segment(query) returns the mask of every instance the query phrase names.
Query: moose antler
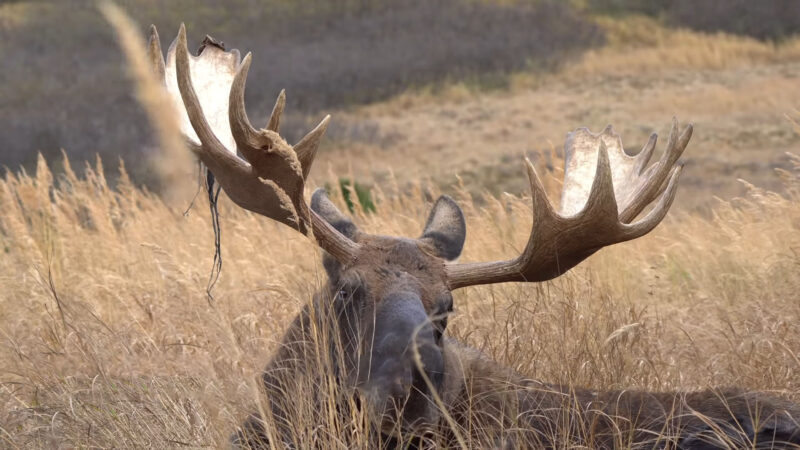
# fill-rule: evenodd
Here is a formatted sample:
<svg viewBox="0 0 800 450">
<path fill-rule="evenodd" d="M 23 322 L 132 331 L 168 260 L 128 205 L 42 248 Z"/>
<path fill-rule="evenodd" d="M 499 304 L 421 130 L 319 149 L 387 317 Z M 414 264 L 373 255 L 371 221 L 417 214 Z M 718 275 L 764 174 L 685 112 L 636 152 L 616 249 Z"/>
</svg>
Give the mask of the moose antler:
<svg viewBox="0 0 800 450">
<path fill-rule="evenodd" d="M 565 146 L 565 174 L 559 213 L 550 203 L 533 165 L 526 160 L 533 203 L 533 224 L 530 237 L 524 251 L 516 259 L 505 261 L 453 264 L 445 266 L 450 289 L 474 285 L 518 281 L 531 282 L 548 280 L 561 275 L 604 246 L 637 238 L 651 231 L 665 216 L 674 198 L 682 164 L 676 164 L 692 135 L 692 125 L 688 126 L 678 135 L 678 120 L 674 120 L 665 151 L 661 159 L 645 170 L 656 144 L 657 137 L 654 133 L 638 155 L 631 157 L 624 152 L 620 138 L 609 126 L 601 134 L 593 134 L 584 128 L 569 134 Z M 644 209 L 656 199 L 656 204 L 640 221 L 632 222 Z"/>
<path fill-rule="evenodd" d="M 307 235 L 312 233 L 319 246 L 343 263 L 351 262 L 359 250 L 358 245 L 340 233 L 311 209 L 304 199 L 305 182 L 322 136 L 327 128 L 329 115 L 293 147 L 278 134 L 281 114 L 285 103 L 284 92 L 279 95 L 266 128 L 258 130 L 252 126 L 247 116 L 244 103 L 244 90 L 251 57 L 249 52 L 241 63 L 238 50 L 227 52 L 221 44 L 209 37 L 205 39 L 197 57 L 188 52 L 185 26 L 181 25 L 178 36 L 170 47 L 165 65 L 157 30 L 152 26 L 149 51 L 156 73 L 164 75 L 165 85 L 180 113 L 182 131 L 190 148 L 216 177 L 230 199 L 239 206 L 277 221 Z"/>
</svg>

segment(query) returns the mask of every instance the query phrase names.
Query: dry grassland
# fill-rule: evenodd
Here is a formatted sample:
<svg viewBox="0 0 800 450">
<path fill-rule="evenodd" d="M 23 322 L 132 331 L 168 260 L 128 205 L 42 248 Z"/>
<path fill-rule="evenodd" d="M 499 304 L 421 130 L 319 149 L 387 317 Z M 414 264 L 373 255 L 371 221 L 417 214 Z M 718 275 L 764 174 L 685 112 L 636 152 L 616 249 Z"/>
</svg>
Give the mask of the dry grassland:
<svg viewBox="0 0 800 450">
<path fill-rule="evenodd" d="M 316 169 L 324 174 L 329 163 L 335 173 L 345 173 L 352 168 L 355 178 L 382 183 L 391 174 L 402 183 L 422 178 L 434 180 L 446 189 L 454 184 L 457 173 L 473 194 L 525 193 L 526 179 L 520 163 L 524 155 L 532 159 L 543 169 L 560 166 L 553 162 L 562 149 L 565 133 L 583 125 L 597 132 L 612 123 L 630 151 L 638 151 L 653 131 L 666 138 L 671 117 L 695 124 L 696 131 L 685 157 L 688 162 L 676 203 L 677 208 L 709 207 L 715 196 L 726 198 L 743 195 L 746 190 L 740 178 L 764 188 L 781 189 L 772 169 L 790 167 L 786 152 L 800 152 L 800 139 L 785 119 L 800 103 L 800 38 L 777 45 L 731 35 L 706 35 L 688 31 L 663 29 L 650 20 L 604 21 L 610 43 L 603 49 L 587 52 L 580 61 L 566 65 L 558 74 L 542 76 L 516 75 L 509 90 L 488 96 L 463 83 L 441 90 L 408 93 L 385 103 L 334 116 L 334 122 L 352 130 L 334 151 L 326 151 Z"/>
<path fill-rule="evenodd" d="M 768 168 L 777 162 L 792 167 L 783 150 L 796 148 L 799 140 L 782 114 L 799 104 L 797 62 L 793 47 L 749 49 L 753 42 L 727 48 L 731 37 L 705 37 L 710 54 L 727 49 L 719 64 L 701 60 L 682 65 L 663 57 L 630 74 L 625 63 L 640 59 L 641 51 L 611 48 L 589 56 L 562 76 L 544 80 L 521 79 L 512 92 L 487 95 L 413 95 L 345 114 L 344 121 L 372 120 L 391 137 L 379 151 L 370 143 L 321 151 L 336 172 L 394 169 L 398 184 L 411 186 L 398 196 L 387 182 L 385 195 L 376 183 L 377 214 L 357 214 L 357 223 L 368 232 L 414 236 L 420 232 L 431 196 L 439 189 L 418 180 L 477 172 L 499 160 L 520 174 L 519 154 L 560 143 L 564 132 L 582 124 L 597 129 L 609 121 L 617 125 L 629 142 L 642 142 L 651 127 L 661 131 L 673 113 L 696 122 L 695 138 L 687 151 L 688 169 L 677 204 L 706 203 L 692 197 L 729 194 L 742 163 L 752 168 L 741 175 L 779 189 L 780 195 L 750 186 L 742 199 L 715 202 L 712 215 L 675 211 L 650 236 L 604 250 L 559 280 L 535 285 L 508 284 L 459 290 L 449 333 L 519 371 L 544 380 L 594 388 L 688 389 L 731 385 L 771 392 L 800 402 L 800 165 L 777 176 Z M 202 198 L 188 214 L 122 179 L 114 190 L 107 186 L 100 163 L 80 179 L 70 171 L 56 179 L 41 160 L 35 174 L 8 174 L 0 183 L 0 441 L 7 448 L 220 448 L 244 416 L 257 408 L 256 378 L 292 318 L 323 281 L 319 251 L 297 233 L 223 202 L 221 212 L 224 266 L 211 303 L 204 292 L 213 254 L 210 220 Z M 455 193 L 467 215 L 468 235 L 463 260 L 510 257 L 523 247 L 532 217 L 528 200 L 515 196 L 488 196 L 476 204 L 468 189 L 447 188 Z M 369 446 L 358 417 L 331 418 L 325 411 L 306 411 L 307 433 L 298 438 L 333 445 L 348 438 L 355 447 Z M 319 185 L 328 179 L 324 162 L 312 176 Z M 497 181 L 518 184 L 503 172 Z M 558 173 L 548 181 L 556 193 Z M 690 42 L 676 52 L 698 47 Z"/>
</svg>

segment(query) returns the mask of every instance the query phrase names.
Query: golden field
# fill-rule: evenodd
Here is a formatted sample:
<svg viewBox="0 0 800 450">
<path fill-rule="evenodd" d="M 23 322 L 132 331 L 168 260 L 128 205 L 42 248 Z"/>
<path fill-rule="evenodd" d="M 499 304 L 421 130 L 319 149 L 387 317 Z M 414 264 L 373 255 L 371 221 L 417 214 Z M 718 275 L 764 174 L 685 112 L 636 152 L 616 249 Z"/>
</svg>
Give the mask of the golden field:
<svg viewBox="0 0 800 450">
<path fill-rule="evenodd" d="M 621 136 L 628 152 L 637 152 L 653 131 L 666 140 L 671 118 L 694 123 L 696 132 L 684 157 L 687 164 L 675 207 L 703 210 L 713 203 L 713 197 L 730 198 L 747 192 L 740 178 L 764 188 L 781 189 L 772 169 L 790 167 L 786 152 L 800 153 L 800 137 L 785 118 L 796 113 L 800 99 L 800 38 L 777 45 L 725 34 L 706 35 L 689 31 L 666 29 L 645 17 L 621 21 L 603 20 L 609 42 L 605 48 L 589 51 L 554 74 L 521 73 L 512 77 L 510 89 L 488 95 L 466 82 L 439 89 L 421 89 L 404 94 L 391 101 L 334 115 L 333 120 L 354 129 L 355 138 L 321 154 L 316 173 L 326 175 L 330 165 L 337 174 L 353 172 L 357 179 L 376 179 L 380 183 L 391 177 L 405 182 L 425 178 L 446 188 L 456 184 L 456 174 L 473 194 L 525 194 L 527 183 L 521 160 L 526 155 L 543 168 L 549 165 L 560 168 L 550 156 L 560 154 L 566 133 L 582 126 L 598 132 L 610 123 Z"/>
<path fill-rule="evenodd" d="M 468 217 L 464 261 L 514 256 L 524 245 L 532 218 L 522 179 L 521 156 L 539 150 L 538 162 L 556 199 L 561 162 L 557 153 L 565 132 L 582 125 L 597 130 L 612 122 L 627 143 L 643 143 L 652 129 L 663 133 L 673 114 L 695 123 L 695 135 L 686 152 L 687 169 L 672 214 L 649 236 L 604 250 L 558 280 L 535 285 L 509 284 L 458 290 L 449 333 L 524 374 L 547 381 L 601 389 L 685 390 L 734 385 L 800 400 L 800 159 L 786 154 L 800 147 L 792 122 L 785 117 L 799 104 L 800 44 L 792 40 L 779 46 L 734 37 L 662 30 L 633 47 L 614 42 L 549 76 L 517 75 L 510 90 L 486 93 L 463 84 L 438 92 L 413 91 L 383 103 L 333 114 L 344 123 L 374 123 L 381 139 L 330 142 L 322 147 L 311 184 L 337 183 L 328 173 L 347 174 L 372 181 L 377 213 L 356 212 L 356 222 L 367 232 L 411 236 L 419 234 L 432 199 L 441 190 L 454 194 Z M 66 173 L 54 176 L 41 158 L 35 174 L 9 172 L 0 185 L 0 442 L 8 448 L 213 448 L 225 446 L 230 433 L 261 401 L 255 381 L 288 324 L 324 280 L 319 251 L 302 236 L 223 201 L 221 211 L 223 269 L 210 301 L 205 292 L 213 256 L 213 235 L 203 195 L 186 214 L 194 178 L 175 182 L 174 190 L 189 195 L 166 200 L 130 183 L 124 175 L 113 189 L 104 179 L 102 162 L 75 176 L 65 158 Z M 345 448 L 340 430 L 354 430 L 349 444 L 368 448 L 359 417 L 332 417 L 307 415 L 309 432 L 297 439 Z M 643 33 L 638 23 L 605 25 L 615 33 Z M 170 161 L 190 161 L 180 154 Z"/>
</svg>

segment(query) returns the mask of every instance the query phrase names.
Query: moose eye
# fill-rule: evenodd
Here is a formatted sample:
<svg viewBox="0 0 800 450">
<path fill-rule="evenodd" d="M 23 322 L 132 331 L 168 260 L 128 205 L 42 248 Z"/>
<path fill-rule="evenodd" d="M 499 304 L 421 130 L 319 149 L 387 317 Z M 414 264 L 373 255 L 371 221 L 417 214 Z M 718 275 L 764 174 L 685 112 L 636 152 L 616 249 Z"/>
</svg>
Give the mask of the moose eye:
<svg viewBox="0 0 800 450">
<path fill-rule="evenodd" d="M 337 285 L 333 300 L 342 306 L 353 305 L 357 306 L 363 303 L 365 293 L 362 285 L 357 282 L 352 282 L 344 281 Z"/>
<path fill-rule="evenodd" d="M 440 342 L 444 332 L 447 327 L 448 323 L 448 313 L 452 311 L 452 309 L 448 308 L 447 311 L 441 311 L 436 314 L 433 321 L 434 329 L 434 334 L 436 342 Z"/>
<path fill-rule="evenodd" d="M 453 312 L 453 301 L 452 296 L 446 295 L 445 297 L 440 299 L 438 303 L 438 306 L 433 315 L 434 334 L 437 342 L 440 342 L 444 332 L 447 327 L 449 314 Z"/>
<path fill-rule="evenodd" d="M 437 343 L 441 342 L 445 328 L 447 327 L 447 315 L 446 315 L 438 320 L 434 321 L 433 326 L 434 324 L 434 336 Z"/>
</svg>

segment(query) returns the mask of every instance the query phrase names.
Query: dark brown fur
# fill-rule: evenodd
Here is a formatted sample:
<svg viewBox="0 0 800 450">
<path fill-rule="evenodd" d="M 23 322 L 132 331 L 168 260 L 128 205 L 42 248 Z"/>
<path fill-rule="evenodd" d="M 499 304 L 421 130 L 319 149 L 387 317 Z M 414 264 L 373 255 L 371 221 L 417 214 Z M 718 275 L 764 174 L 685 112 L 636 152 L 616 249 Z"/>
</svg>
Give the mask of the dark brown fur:
<svg viewBox="0 0 800 450">
<path fill-rule="evenodd" d="M 438 437 L 431 442 L 453 447 L 463 444 L 479 448 L 639 448 L 682 449 L 751 448 L 800 448 L 800 407 L 772 396 L 732 389 L 671 393 L 628 391 L 598 392 L 548 384 L 529 379 L 497 364 L 477 351 L 443 337 L 437 343 L 444 359 L 444 373 L 436 389 L 441 402 L 436 421 L 412 432 L 422 436 L 430 430 Z M 288 330 L 278 351 L 264 373 L 263 381 L 270 403 L 268 414 L 279 439 L 287 445 L 303 446 L 289 440 L 293 425 L 286 413 L 298 399 L 284 390 L 302 376 L 317 378 L 333 377 L 340 389 L 336 395 L 340 414 L 350 414 L 360 403 L 351 401 L 355 393 L 352 373 L 357 370 L 359 349 L 350 330 L 372 320 L 388 293 L 399 290 L 417 293 L 426 313 L 444 329 L 452 298 L 444 274 L 445 260 L 437 256 L 443 252 L 429 241 L 366 235 L 357 231 L 351 223 L 338 215 L 326 218 L 364 247 L 352 265 L 343 267 L 328 257 L 325 262 L 329 275 L 329 283 L 298 316 Z M 255 447 L 266 446 L 267 436 L 260 418 L 252 416 L 237 437 L 237 442 Z M 337 294 L 341 288 L 354 280 L 364 292 L 363 304 L 353 310 Z M 321 351 L 331 357 L 326 371 L 319 371 L 319 365 L 309 365 L 308 360 L 319 353 L 322 341 L 331 347 Z M 327 330 L 325 340 L 313 335 L 313 330 Z M 375 425 L 386 433 L 386 424 L 375 418 Z"/>
</svg>

